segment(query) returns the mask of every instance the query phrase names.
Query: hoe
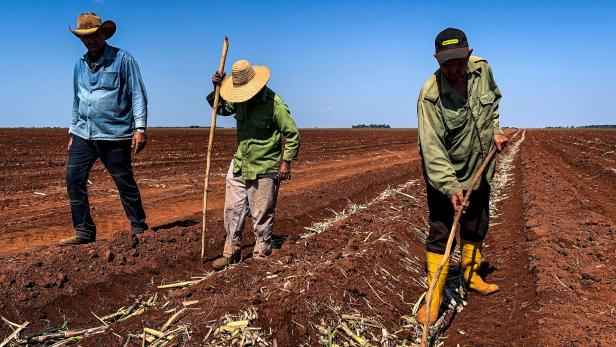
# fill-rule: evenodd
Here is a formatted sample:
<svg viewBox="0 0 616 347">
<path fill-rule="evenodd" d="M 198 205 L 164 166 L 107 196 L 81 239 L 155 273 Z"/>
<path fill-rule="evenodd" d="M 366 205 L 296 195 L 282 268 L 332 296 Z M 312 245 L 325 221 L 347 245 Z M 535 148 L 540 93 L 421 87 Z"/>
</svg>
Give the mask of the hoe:
<svg viewBox="0 0 616 347">
<path fill-rule="evenodd" d="M 464 197 L 462 205 L 456 212 L 452 225 L 445 251 L 444 256 L 438 266 L 435 274 L 430 284 L 426 295 L 427 307 L 426 317 L 429 317 L 430 313 L 430 305 L 433 292 L 438 279 L 446 261 L 449 259 L 454 238 L 459 228 L 459 222 L 463 213 L 467 206 L 473 189 L 482 176 L 483 172 L 496 153 L 496 147 L 494 146 L 482 163 L 482 164 L 471 182 Z M 429 331 L 429 319 L 426 319 L 423 326 L 423 329 L 421 345 L 423 347 L 428 347 L 427 343 Z"/>
</svg>

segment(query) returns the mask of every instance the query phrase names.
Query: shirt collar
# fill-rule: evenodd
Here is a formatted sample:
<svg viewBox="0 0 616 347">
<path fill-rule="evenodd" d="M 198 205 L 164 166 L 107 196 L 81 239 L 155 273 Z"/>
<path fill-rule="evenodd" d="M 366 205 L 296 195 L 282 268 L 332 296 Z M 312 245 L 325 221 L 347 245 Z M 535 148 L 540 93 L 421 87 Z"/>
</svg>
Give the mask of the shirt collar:
<svg viewBox="0 0 616 347">
<path fill-rule="evenodd" d="M 441 93 L 450 95 L 457 95 L 445 76 L 441 71 L 439 71 L 441 82 L 440 80 L 441 89 Z M 480 74 L 481 65 L 477 63 L 469 60 L 467 67 L 467 73 L 473 75 Z M 469 81 L 472 80 L 472 77 L 477 77 L 472 75 Z"/>
<path fill-rule="evenodd" d="M 469 59 L 469 61 L 467 65 L 467 71 L 470 73 L 474 73 L 481 69 L 481 65 L 476 61 Z"/>
<path fill-rule="evenodd" d="M 441 71 L 439 75 L 440 75 L 440 85 L 441 93 L 444 95 L 452 95 L 454 90 L 445 76 Z"/>
<path fill-rule="evenodd" d="M 114 60 L 115 56 L 112 47 L 106 43 L 105 48 L 105 49 L 101 58 L 97 61 L 97 65 L 100 65 L 103 61 Z M 86 52 L 81 58 L 83 61 L 88 62 L 88 52 Z"/>
<path fill-rule="evenodd" d="M 271 91 L 267 86 L 264 86 L 265 90 L 265 91 L 262 95 L 262 97 L 261 102 L 265 102 L 266 101 L 268 96 Z"/>
<path fill-rule="evenodd" d="M 264 88 L 265 90 L 261 93 L 262 92 L 258 92 L 261 94 L 260 98 L 256 99 L 255 99 L 251 102 L 260 103 L 264 103 L 266 102 L 269 95 L 272 91 L 266 86 Z"/>
</svg>

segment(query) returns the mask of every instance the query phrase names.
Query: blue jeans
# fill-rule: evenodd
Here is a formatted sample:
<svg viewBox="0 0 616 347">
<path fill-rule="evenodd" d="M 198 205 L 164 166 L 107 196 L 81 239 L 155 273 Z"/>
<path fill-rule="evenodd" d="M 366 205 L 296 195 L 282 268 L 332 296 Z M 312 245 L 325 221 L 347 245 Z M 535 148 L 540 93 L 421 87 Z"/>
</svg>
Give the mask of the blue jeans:
<svg viewBox="0 0 616 347">
<path fill-rule="evenodd" d="M 138 188 L 133 175 L 131 161 L 131 140 L 112 141 L 94 140 L 86 140 L 78 136 L 72 135 L 73 141 L 69 151 L 66 175 L 67 190 L 70 202 L 73 224 L 77 237 L 95 241 L 96 235 L 96 227 L 91 217 L 87 189 L 87 183 L 90 171 L 96 160 L 100 159 L 116 184 L 124 210 L 131 223 L 132 232 L 140 232 L 148 229 L 145 213 Z"/>
</svg>

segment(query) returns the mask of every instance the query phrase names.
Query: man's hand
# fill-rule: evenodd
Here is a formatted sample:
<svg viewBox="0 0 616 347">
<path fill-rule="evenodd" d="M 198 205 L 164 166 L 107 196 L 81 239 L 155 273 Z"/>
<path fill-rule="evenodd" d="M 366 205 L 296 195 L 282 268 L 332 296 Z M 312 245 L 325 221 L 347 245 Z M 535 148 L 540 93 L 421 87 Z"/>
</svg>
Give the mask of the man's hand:
<svg viewBox="0 0 616 347">
<path fill-rule="evenodd" d="M 67 147 L 67 151 L 70 151 L 70 149 L 72 145 L 73 140 L 72 135 L 71 135 L 69 139 L 69 141 Z"/>
<path fill-rule="evenodd" d="M 508 142 L 509 141 L 507 137 L 501 134 L 497 134 L 495 135 L 494 136 L 494 142 L 497 148 L 497 150 L 499 153 L 507 146 Z"/>
<path fill-rule="evenodd" d="M 212 78 L 212 82 L 214 86 L 215 87 L 220 85 L 224 79 L 226 74 L 224 72 L 221 74 L 217 71 L 213 74 Z"/>
<path fill-rule="evenodd" d="M 281 181 L 284 180 L 290 180 L 291 178 L 291 162 L 289 161 L 283 160 L 280 165 L 279 170 L 278 176 Z"/>
<path fill-rule="evenodd" d="M 457 210 L 463 207 L 467 207 L 463 205 L 464 201 L 464 196 L 462 192 L 458 192 L 456 193 L 455 193 L 450 197 L 454 210 L 458 211 Z"/>
<path fill-rule="evenodd" d="M 135 149 L 134 150 L 134 154 L 137 154 L 142 151 L 145 147 L 147 143 L 147 137 L 146 133 L 141 133 L 143 132 L 136 131 L 133 136 L 131 148 Z"/>
</svg>

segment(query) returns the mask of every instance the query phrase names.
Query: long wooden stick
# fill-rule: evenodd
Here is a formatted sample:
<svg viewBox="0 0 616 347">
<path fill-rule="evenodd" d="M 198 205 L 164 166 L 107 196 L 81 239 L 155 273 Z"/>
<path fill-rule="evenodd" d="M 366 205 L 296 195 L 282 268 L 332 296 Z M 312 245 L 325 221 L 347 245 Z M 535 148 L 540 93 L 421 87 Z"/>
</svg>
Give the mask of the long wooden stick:
<svg viewBox="0 0 616 347">
<path fill-rule="evenodd" d="M 423 325 L 423 330 L 421 344 L 422 347 L 428 347 L 427 343 L 430 324 L 430 306 L 434 289 L 444 265 L 449 259 L 454 238 L 459 227 L 459 222 L 469 200 L 474 187 L 478 183 L 482 176 L 484 171 L 496 153 L 496 147 L 494 146 L 482 163 L 480 167 L 467 189 L 466 195 L 464 197 L 462 207 L 456 211 L 443 258 L 442 259 L 437 268 L 433 278 L 430 284 L 425 298 L 426 302 L 426 318 Z"/>
<path fill-rule="evenodd" d="M 202 221 L 201 248 L 201 262 L 203 262 L 205 253 L 205 236 L 206 228 L 207 206 L 207 200 L 209 184 L 209 180 L 211 161 L 211 155 L 216 125 L 216 120 L 218 109 L 220 85 L 216 85 L 214 91 L 214 100 L 212 110 L 211 128 L 210 129 L 208 146 L 204 184 L 203 204 Z M 223 73 L 228 49 L 228 37 L 225 35 L 218 71 L 219 75 Z"/>
</svg>

